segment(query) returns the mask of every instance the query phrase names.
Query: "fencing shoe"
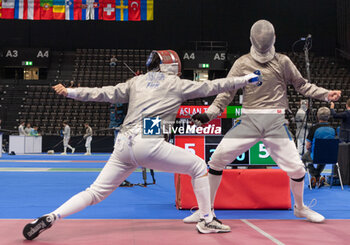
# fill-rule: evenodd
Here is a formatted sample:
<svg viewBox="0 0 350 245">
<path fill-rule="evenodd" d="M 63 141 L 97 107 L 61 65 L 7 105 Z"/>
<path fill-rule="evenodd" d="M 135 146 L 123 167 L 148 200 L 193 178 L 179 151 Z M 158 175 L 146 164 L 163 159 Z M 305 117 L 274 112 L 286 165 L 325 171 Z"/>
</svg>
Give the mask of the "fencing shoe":
<svg viewBox="0 0 350 245">
<path fill-rule="evenodd" d="M 318 223 L 323 222 L 325 219 L 325 217 L 318 213 L 312 210 L 308 207 L 304 205 L 302 208 L 296 208 L 298 207 L 294 206 L 294 215 L 297 217 L 302 218 L 306 218 L 308 221 Z"/>
<path fill-rule="evenodd" d="M 208 223 L 203 219 L 202 219 L 197 223 L 196 227 L 199 233 L 207 234 L 210 233 L 223 233 L 230 232 L 231 230 L 231 228 L 229 226 L 225 225 L 215 217 L 214 217 L 212 221 Z"/>
<path fill-rule="evenodd" d="M 183 219 L 183 222 L 186 223 L 198 223 L 201 219 L 199 210 L 196 210 L 194 213 L 187 217 Z M 213 217 L 216 217 L 213 209 L 211 210 Z"/>
<path fill-rule="evenodd" d="M 28 224 L 24 227 L 23 232 L 24 237 L 28 240 L 32 240 L 37 237 L 40 233 L 51 227 L 56 219 L 56 216 L 53 214 L 49 214 L 41 217 Z"/>
</svg>

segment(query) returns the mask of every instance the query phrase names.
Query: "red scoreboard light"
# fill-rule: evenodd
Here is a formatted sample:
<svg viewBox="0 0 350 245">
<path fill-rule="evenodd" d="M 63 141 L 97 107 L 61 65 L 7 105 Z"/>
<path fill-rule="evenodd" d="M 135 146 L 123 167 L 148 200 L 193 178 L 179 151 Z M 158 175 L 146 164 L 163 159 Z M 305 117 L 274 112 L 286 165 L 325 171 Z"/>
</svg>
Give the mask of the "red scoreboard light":
<svg viewBox="0 0 350 245">
<path fill-rule="evenodd" d="M 193 135 L 189 136 L 181 136 L 179 137 L 175 136 L 175 145 L 185 149 L 185 150 L 189 151 L 194 154 L 202 158 L 203 159 L 205 159 L 205 136 L 198 136 Z"/>
</svg>

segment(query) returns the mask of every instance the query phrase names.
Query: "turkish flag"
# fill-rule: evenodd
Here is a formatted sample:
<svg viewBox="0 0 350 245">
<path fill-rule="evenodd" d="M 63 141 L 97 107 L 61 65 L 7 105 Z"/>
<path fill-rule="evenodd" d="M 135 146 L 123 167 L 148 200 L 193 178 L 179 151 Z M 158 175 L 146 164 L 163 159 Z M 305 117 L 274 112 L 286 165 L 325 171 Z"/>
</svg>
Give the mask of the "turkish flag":
<svg viewBox="0 0 350 245">
<path fill-rule="evenodd" d="M 141 0 L 129 0 L 128 11 L 128 20 L 131 21 L 140 21 L 141 19 Z"/>
<path fill-rule="evenodd" d="M 116 19 L 116 13 L 115 15 L 116 7 L 116 1 L 106 0 L 108 1 L 103 2 L 102 6 L 103 14 L 103 20 L 115 21 Z"/>
</svg>

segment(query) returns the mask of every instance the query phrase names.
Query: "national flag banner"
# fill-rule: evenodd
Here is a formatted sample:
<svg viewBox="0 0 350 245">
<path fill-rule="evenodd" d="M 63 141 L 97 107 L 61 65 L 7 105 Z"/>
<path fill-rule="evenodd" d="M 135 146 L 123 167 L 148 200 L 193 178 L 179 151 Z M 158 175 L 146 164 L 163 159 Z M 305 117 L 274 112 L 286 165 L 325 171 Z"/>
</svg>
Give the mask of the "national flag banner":
<svg viewBox="0 0 350 245">
<path fill-rule="evenodd" d="M 82 0 L 66 0 L 65 17 L 66 20 L 81 20 L 82 18 Z"/>
<path fill-rule="evenodd" d="M 88 0 L 92 2 L 88 4 L 91 10 L 90 13 L 90 19 L 93 20 L 98 20 L 103 19 L 103 9 L 102 4 L 103 0 Z M 92 8 L 91 9 L 90 4 L 92 4 Z"/>
<path fill-rule="evenodd" d="M 15 10 L 14 17 L 15 19 L 34 20 L 40 20 L 40 2 L 36 0 L 14 0 L 15 2 Z"/>
<path fill-rule="evenodd" d="M 52 20 L 53 18 L 53 0 L 40 0 L 40 5 L 41 9 L 40 10 L 41 16 L 41 20 Z"/>
<path fill-rule="evenodd" d="M 152 0 L 129 0 L 128 3 L 129 7 L 128 8 L 128 20 L 131 21 L 149 21 L 153 20 L 153 7 L 154 1 Z"/>
<path fill-rule="evenodd" d="M 116 21 L 128 21 L 128 17 L 129 7 L 128 0 L 116 0 Z"/>
<path fill-rule="evenodd" d="M 90 18 L 90 10 L 88 2 L 88 0 L 81 0 L 81 20 L 89 20 Z"/>
<path fill-rule="evenodd" d="M 116 1 L 114 0 L 106 0 L 102 2 L 103 16 L 103 20 L 114 21 L 116 20 Z"/>
<path fill-rule="evenodd" d="M 154 0 L 0 0 L 0 18 L 5 19 L 44 20 L 96 20 L 119 21 L 152 21 L 154 17 Z"/>
<path fill-rule="evenodd" d="M 15 6 L 15 2 L 13 0 L 9 1 L 9 0 L 6 1 L 2 0 L 2 6 L 1 11 L 2 19 L 14 19 Z"/>
<path fill-rule="evenodd" d="M 154 17 L 153 16 L 153 12 L 154 0 L 141 0 L 141 20 L 143 20 L 152 21 Z"/>
<path fill-rule="evenodd" d="M 58 20 L 64 20 L 65 18 L 65 0 L 53 0 L 53 19 Z"/>
<path fill-rule="evenodd" d="M 83 6 L 82 1 L 85 1 L 83 0 L 74 0 L 74 20 L 82 20 L 82 10 Z"/>
<path fill-rule="evenodd" d="M 128 16 L 128 20 L 133 21 L 140 21 L 141 19 L 141 0 L 130 0 L 128 9 L 129 11 Z"/>
</svg>

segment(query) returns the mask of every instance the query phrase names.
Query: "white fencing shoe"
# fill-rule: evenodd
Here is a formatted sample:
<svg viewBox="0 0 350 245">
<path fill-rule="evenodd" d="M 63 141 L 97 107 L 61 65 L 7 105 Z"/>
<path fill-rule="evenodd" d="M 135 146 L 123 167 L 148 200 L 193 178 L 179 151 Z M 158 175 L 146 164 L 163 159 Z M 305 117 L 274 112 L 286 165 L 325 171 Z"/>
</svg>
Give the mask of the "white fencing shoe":
<svg viewBox="0 0 350 245">
<path fill-rule="evenodd" d="M 208 223 L 206 223 L 204 219 L 201 219 L 200 222 L 197 223 L 196 227 L 199 233 L 207 234 L 210 233 L 223 233 L 230 232 L 231 230 L 231 228 L 229 226 L 222 224 L 223 223 L 214 217 L 212 221 Z"/>
<path fill-rule="evenodd" d="M 183 222 L 186 223 L 198 223 L 201 219 L 199 210 L 196 210 L 194 213 L 187 217 L 183 219 Z M 213 209 L 211 210 L 213 217 L 216 217 Z"/>
<path fill-rule="evenodd" d="M 323 222 L 325 219 L 325 217 L 318 213 L 312 210 L 308 207 L 304 205 L 302 208 L 297 208 L 294 204 L 294 215 L 297 217 L 302 218 L 306 218 L 308 221 L 318 223 Z"/>
</svg>

